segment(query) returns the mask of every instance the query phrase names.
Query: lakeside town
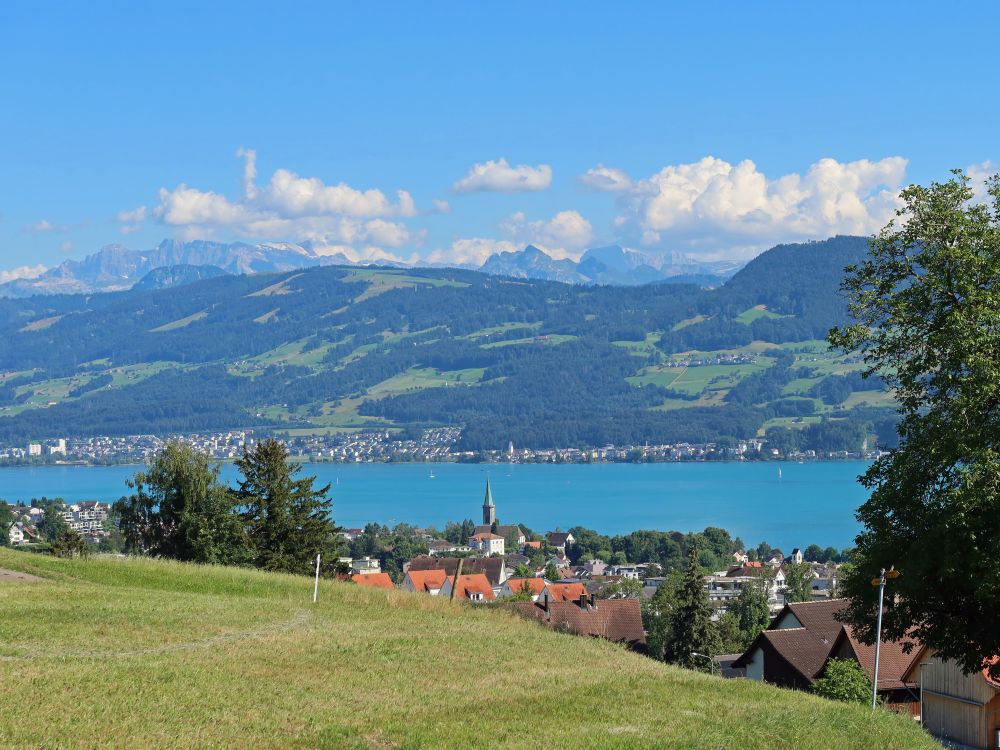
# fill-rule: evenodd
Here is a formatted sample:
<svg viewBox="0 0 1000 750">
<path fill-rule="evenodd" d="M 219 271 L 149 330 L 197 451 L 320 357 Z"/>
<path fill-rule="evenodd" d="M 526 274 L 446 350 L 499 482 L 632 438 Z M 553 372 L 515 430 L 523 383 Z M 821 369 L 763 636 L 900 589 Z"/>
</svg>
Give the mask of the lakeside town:
<svg viewBox="0 0 1000 750">
<path fill-rule="evenodd" d="M 293 460 L 317 463 L 452 462 L 485 463 L 626 463 L 731 460 L 811 460 L 873 459 L 882 454 L 878 449 L 861 452 L 804 450 L 783 453 L 763 438 L 754 438 L 723 445 L 715 443 L 681 443 L 650 445 L 611 445 L 590 449 L 572 448 L 528 449 L 509 443 L 504 450 L 480 451 L 459 450 L 456 446 L 462 430 L 456 427 L 424 429 L 417 439 L 404 439 L 389 430 L 363 430 L 311 436 L 279 436 Z M 219 461 L 234 460 L 247 448 L 273 435 L 248 429 L 198 434 L 103 436 L 32 441 L 25 444 L 0 444 L 0 465 L 75 464 L 101 465 L 143 463 L 163 449 L 171 441 L 183 442 Z"/>
</svg>

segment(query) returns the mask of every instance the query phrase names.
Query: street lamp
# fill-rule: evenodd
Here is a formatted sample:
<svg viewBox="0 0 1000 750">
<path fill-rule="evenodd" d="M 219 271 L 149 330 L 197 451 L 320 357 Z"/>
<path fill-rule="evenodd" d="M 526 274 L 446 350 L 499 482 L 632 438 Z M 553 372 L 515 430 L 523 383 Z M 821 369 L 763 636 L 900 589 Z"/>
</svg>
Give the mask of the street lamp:
<svg viewBox="0 0 1000 750">
<path fill-rule="evenodd" d="M 714 673 L 714 667 L 715 663 L 713 657 L 697 652 L 693 651 L 689 653 L 693 657 L 697 657 L 707 659 L 709 663 L 710 667 L 710 674 Z"/>
<path fill-rule="evenodd" d="M 879 597 L 877 619 L 876 642 L 876 648 L 872 694 L 872 709 L 876 709 L 877 699 L 877 692 L 880 652 L 881 638 L 881 629 L 883 609 L 883 602 L 886 579 L 893 580 L 899 577 L 901 573 L 891 566 L 889 570 L 882 568 L 879 577 L 871 579 L 872 586 L 879 586 Z"/>
</svg>

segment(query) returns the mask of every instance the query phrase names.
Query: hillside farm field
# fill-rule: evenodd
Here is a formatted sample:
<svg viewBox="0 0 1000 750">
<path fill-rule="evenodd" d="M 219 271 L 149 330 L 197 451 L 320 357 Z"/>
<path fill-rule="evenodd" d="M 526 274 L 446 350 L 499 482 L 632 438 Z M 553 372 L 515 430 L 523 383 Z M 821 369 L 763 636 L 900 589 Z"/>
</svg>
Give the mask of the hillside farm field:
<svg viewBox="0 0 1000 750">
<path fill-rule="evenodd" d="M 119 747 L 416 748 L 571 746 L 575 748 L 719 747 L 934 748 L 934 744 L 907 718 L 761 685 L 677 670 L 605 642 L 561 634 L 489 608 L 474 609 L 427 596 L 363 589 L 349 583 L 321 582 L 318 605 L 312 605 L 310 579 L 235 569 L 118 558 L 68 561 L 0 549 L 0 568 L 36 575 L 40 580 L 0 579 L 3 618 L 0 622 L 0 711 L 22 719 L 0 723 L 0 747 Z"/>
</svg>

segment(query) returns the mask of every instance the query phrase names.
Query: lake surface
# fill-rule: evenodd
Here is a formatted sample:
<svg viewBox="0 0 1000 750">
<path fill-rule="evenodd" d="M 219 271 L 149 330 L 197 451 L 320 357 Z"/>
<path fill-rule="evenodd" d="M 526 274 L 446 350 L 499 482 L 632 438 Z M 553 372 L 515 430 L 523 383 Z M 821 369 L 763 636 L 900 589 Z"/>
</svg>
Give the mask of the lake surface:
<svg viewBox="0 0 1000 750">
<path fill-rule="evenodd" d="M 335 520 L 344 527 L 360 527 L 371 521 L 392 525 L 400 522 L 442 528 L 446 521 L 471 518 L 479 522 L 486 480 L 490 479 L 499 520 L 506 523 L 521 522 L 537 532 L 580 525 L 610 534 L 646 529 L 693 531 L 717 525 L 755 546 L 762 539 L 785 550 L 815 544 L 848 547 L 860 528 L 853 513 L 868 495 L 855 479 L 869 466 L 863 461 L 796 462 L 551 465 L 455 464 L 307 464 L 302 471 L 331 484 Z M 0 467 L 0 497 L 12 503 L 42 496 L 61 497 L 71 502 L 89 499 L 111 501 L 128 492 L 125 481 L 139 466 Z M 225 465 L 221 476 L 231 484 L 238 473 L 232 465 Z"/>
</svg>

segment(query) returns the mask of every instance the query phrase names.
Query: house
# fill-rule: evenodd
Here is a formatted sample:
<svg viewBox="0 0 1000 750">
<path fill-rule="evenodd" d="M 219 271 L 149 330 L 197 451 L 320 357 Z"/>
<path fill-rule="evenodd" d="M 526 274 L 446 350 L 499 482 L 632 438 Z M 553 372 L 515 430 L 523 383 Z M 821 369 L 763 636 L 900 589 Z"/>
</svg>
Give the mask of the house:
<svg viewBox="0 0 1000 750">
<path fill-rule="evenodd" d="M 537 621 L 549 627 L 565 630 L 575 634 L 603 638 L 616 642 L 623 643 L 636 650 L 645 651 L 645 638 L 639 601 L 635 599 L 601 600 L 583 594 L 574 601 L 564 601 L 513 602 L 509 605 L 523 616 Z"/>
<path fill-rule="evenodd" d="M 363 575 L 368 574 L 372 574 L 381 572 L 380 560 L 366 556 L 366 557 L 351 560 L 349 564 L 353 572 Z"/>
<path fill-rule="evenodd" d="M 879 668 L 878 693 L 888 707 L 902 713 L 908 713 L 915 717 L 919 715 L 919 703 L 918 692 L 903 681 L 903 676 L 908 670 L 916 655 L 917 642 L 905 640 L 897 642 L 882 641 L 879 657 Z M 854 635 L 853 629 L 845 624 L 834 642 L 828 658 L 851 659 L 859 664 L 870 681 L 874 681 L 875 646 L 861 643 Z M 825 668 L 825 664 L 818 676 L 822 678 Z"/>
<path fill-rule="evenodd" d="M 522 551 L 527 550 L 535 550 L 540 551 L 542 547 L 542 541 L 524 541 L 521 546 Z"/>
<path fill-rule="evenodd" d="M 472 551 L 472 548 L 466 545 L 454 543 L 446 540 L 436 539 L 428 542 L 428 554 L 433 555 L 437 554 L 458 553 L 467 553 Z"/>
<path fill-rule="evenodd" d="M 8 532 L 9 540 L 11 546 L 18 546 L 24 544 L 26 538 L 24 531 L 23 524 L 15 522 L 10 527 Z"/>
<path fill-rule="evenodd" d="M 847 605 L 844 599 L 819 602 L 807 602 L 786 604 L 767 629 L 761 632 L 743 655 L 733 662 L 732 667 L 745 669 L 747 678 L 763 681 L 789 688 L 808 689 L 826 662 L 833 645 L 843 626 L 834 616 Z"/>
<path fill-rule="evenodd" d="M 518 548 L 526 542 L 526 535 L 519 525 L 491 525 L 481 524 L 474 527 L 474 535 L 486 533 L 494 533 L 506 539 L 513 539 Z"/>
<path fill-rule="evenodd" d="M 547 583 L 540 593 L 539 599 L 558 602 L 579 600 L 580 596 L 587 593 L 586 587 L 583 583 L 577 582 L 572 583 Z"/>
<path fill-rule="evenodd" d="M 355 583 L 362 586 L 384 589 L 394 590 L 395 587 L 390 577 L 387 573 L 382 572 L 380 573 L 372 573 L 361 575 L 355 575 L 350 579 Z"/>
<path fill-rule="evenodd" d="M 731 566 L 724 572 L 717 572 L 704 578 L 709 600 L 712 604 L 716 615 L 720 616 L 725 613 L 744 587 L 759 580 L 763 577 L 767 578 L 767 590 L 769 607 L 773 613 L 779 611 L 785 604 L 783 591 L 786 579 L 783 568 L 774 569 L 759 562 L 749 561 L 743 564 Z"/>
<path fill-rule="evenodd" d="M 505 541 L 504 537 L 497 534 L 487 532 L 474 534 L 470 540 L 470 546 L 481 551 L 483 554 L 490 555 L 498 554 L 502 556 L 505 552 Z"/>
<path fill-rule="evenodd" d="M 341 534 L 347 541 L 353 541 L 359 537 L 364 533 L 364 529 L 358 528 L 349 528 L 342 531 Z"/>
<path fill-rule="evenodd" d="M 783 687 L 808 690 L 815 680 L 823 676 L 826 665 L 831 658 L 853 659 L 873 679 L 875 646 L 865 646 L 854 637 L 853 630 L 835 619 L 847 604 L 846 599 L 787 603 L 767 629 L 761 632 L 745 653 L 732 663 L 732 668 L 745 670 L 747 678 L 764 681 Z M 912 660 L 912 654 L 906 654 L 905 642 L 883 641 L 881 647 L 878 693 L 893 709 L 911 713 L 916 694 L 902 679 Z"/>
<path fill-rule="evenodd" d="M 454 598 L 474 602 L 481 602 L 496 599 L 492 586 L 484 574 L 480 573 L 459 575 L 457 582 L 455 576 L 447 577 L 439 594 L 444 597 L 452 598 L 452 590 L 454 589 Z"/>
<path fill-rule="evenodd" d="M 585 562 L 582 566 L 587 574 L 594 576 L 599 576 L 604 575 L 607 568 L 607 566 L 603 561 L 598 558 Z"/>
<path fill-rule="evenodd" d="M 564 555 L 567 547 L 571 546 L 575 543 L 575 539 L 571 533 L 558 531 L 549 533 L 547 538 L 548 544 L 556 549 Z"/>
<path fill-rule="evenodd" d="M 483 573 L 497 592 L 507 576 L 503 558 L 499 557 L 467 557 L 462 559 L 462 573 Z M 414 558 L 406 567 L 406 571 L 442 569 L 448 577 L 456 574 L 460 558 L 431 556 L 427 555 Z"/>
<path fill-rule="evenodd" d="M 930 649 L 922 648 L 915 655 L 909 667 L 902 677 L 905 682 L 916 687 L 920 696 L 920 717 L 923 728 L 937 738 L 969 747 L 983 750 L 1000 748 L 1000 680 L 990 675 L 989 667 L 998 662 L 998 656 L 984 663 L 982 670 L 965 675 L 956 663 L 941 658 Z"/>
<path fill-rule="evenodd" d="M 413 592 L 422 593 L 427 593 L 433 595 L 438 595 L 444 583 L 447 575 L 444 569 L 432 569 L 430 570 L 409 570 L 406 574 L 400 586 L 401 589 Z"/>
<path fill-rule="evenodd" d="M 510 578 L 505 581 L 498 596 L 501 598 L 511 597 L 519 594 L 526 588 L 531 596 L 531 601 L 537 601 L 539 597 L 549 583 L 542 578 L 533 577 L 531 578 Z"/>
</svg>

